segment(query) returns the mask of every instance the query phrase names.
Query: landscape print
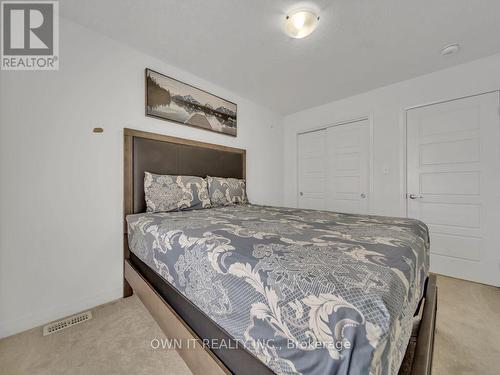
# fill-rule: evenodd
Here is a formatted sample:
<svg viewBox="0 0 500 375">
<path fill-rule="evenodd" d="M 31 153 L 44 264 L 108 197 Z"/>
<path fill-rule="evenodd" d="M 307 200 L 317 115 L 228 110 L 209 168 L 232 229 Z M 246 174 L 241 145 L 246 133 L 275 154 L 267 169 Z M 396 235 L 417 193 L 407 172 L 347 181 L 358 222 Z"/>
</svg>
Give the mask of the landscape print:
<svg viewBox="0 0 500 375">
<path fill-rule="evenodd" d="M 150 69 L 146 69 L 146 115 L 180 123 L 185 125 L 197 127 L 234 136 L 237 136 L 237 105 L 204 91 L 154 71 Z"/>
</svg>

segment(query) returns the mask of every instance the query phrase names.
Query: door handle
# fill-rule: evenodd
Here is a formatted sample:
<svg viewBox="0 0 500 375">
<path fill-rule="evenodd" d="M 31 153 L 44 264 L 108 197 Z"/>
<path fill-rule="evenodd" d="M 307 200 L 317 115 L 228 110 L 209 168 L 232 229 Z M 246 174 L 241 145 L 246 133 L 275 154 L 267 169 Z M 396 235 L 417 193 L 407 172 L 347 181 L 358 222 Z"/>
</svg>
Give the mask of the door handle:
<svg viewBox="0 0 500 375">
<path fill-rule="evenodd" d="M 409 198 L 413 200 L 417 199 L 421 199 L 424 197 L 421 195 L 409 194 L 408 197 Z"/>
</svg>

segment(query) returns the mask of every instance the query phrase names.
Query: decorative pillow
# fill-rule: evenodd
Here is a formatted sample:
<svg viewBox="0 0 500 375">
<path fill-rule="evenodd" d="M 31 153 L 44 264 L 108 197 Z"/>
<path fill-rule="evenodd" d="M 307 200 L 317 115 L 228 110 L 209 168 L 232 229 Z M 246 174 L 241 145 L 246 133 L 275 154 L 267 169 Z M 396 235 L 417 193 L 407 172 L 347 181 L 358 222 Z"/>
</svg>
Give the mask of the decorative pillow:
<svg viewBox="0 0 500 375">
<path fill-rule="evenodd" d="M 241 179 L 213 177 L 207 176 L 209 194 L 211 203 L 213 207 L 220 206 L 225 206 L 235 204 L 244 204 L 248 203 L 246 192 L 246 185 L 245 180 Z"/>
<path fill-rule="evenodd" d="M 208 194 L 207 181 L 201 177 L 189 176 L 159 175 L 145 172 L 144 185 L 145 198 L 147 206 L 147 212 L 162 212 L 182 210 L 190 210 L 206 208 L 210 208 L 210 199 Z"/>
</svg>

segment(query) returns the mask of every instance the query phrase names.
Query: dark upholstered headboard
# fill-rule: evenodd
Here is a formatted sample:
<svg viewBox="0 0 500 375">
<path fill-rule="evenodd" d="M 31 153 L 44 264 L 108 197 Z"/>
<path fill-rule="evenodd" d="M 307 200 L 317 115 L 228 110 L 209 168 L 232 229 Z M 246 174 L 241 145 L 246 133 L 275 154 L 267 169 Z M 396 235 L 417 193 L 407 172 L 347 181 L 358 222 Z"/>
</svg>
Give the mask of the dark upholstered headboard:
<svg viewBox="0 0 500 375">
<path fill-rule="evenodd" d="M 205 177 L 209 175 L 219 177 L 245 178 L 245 150 L 162 135 L 129 129 L 124 129 L 125 188 L 124 192 L 125 214 L 146 212 L 146 205 L 144 195 L 144 172 L 149 172 L 157 174 L 185 175 Z"/>
</svg>

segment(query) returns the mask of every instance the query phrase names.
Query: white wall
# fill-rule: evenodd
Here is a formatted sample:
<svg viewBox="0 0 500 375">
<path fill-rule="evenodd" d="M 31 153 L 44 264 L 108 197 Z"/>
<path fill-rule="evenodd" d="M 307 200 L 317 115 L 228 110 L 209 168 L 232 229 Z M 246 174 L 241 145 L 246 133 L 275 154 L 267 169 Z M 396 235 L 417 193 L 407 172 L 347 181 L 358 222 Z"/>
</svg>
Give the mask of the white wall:
<svg viewBox="0 0 500 375">
<path fill-rule="evenodd" d="M 370 199 L 371 213 L 383 215 L 406 216 L 404 155 L 405 129 L 404 115 L 406 108 L 500 89 L 500 55 L 493 56 L 402 82 L 306 110 L 287 116 L 284 121 L 284 168 L 287 172 L 284 176 L 284 202 L 286 206 L 297 206 L 297 133 L 302 131 L 340 122 L 368 115 L 373 121 L 373 192 Z M 385 167 L 389 168 L 389 174 L 382 173 Z"/>
<path fill-rule="evenodd" d="M 52 72 L 1 72 L 0 184 L 0 337 L 5 336 L 120 297 L 122 289 L 122 234 L 123 128 L 127 127 L 247 149 L 247 173 L 249 198 L 252 202 L 278 205 L 282 204 L 282 117 L 237 95 L 66 20 L 61 19 L 60 70 Z M 212 92 L 238 104 L 238 138 L 144 117 L 144 70 L 146 66 Z M 91 133 L 93 127 L 104 127 L 102 136 Z"/>
</svg>

